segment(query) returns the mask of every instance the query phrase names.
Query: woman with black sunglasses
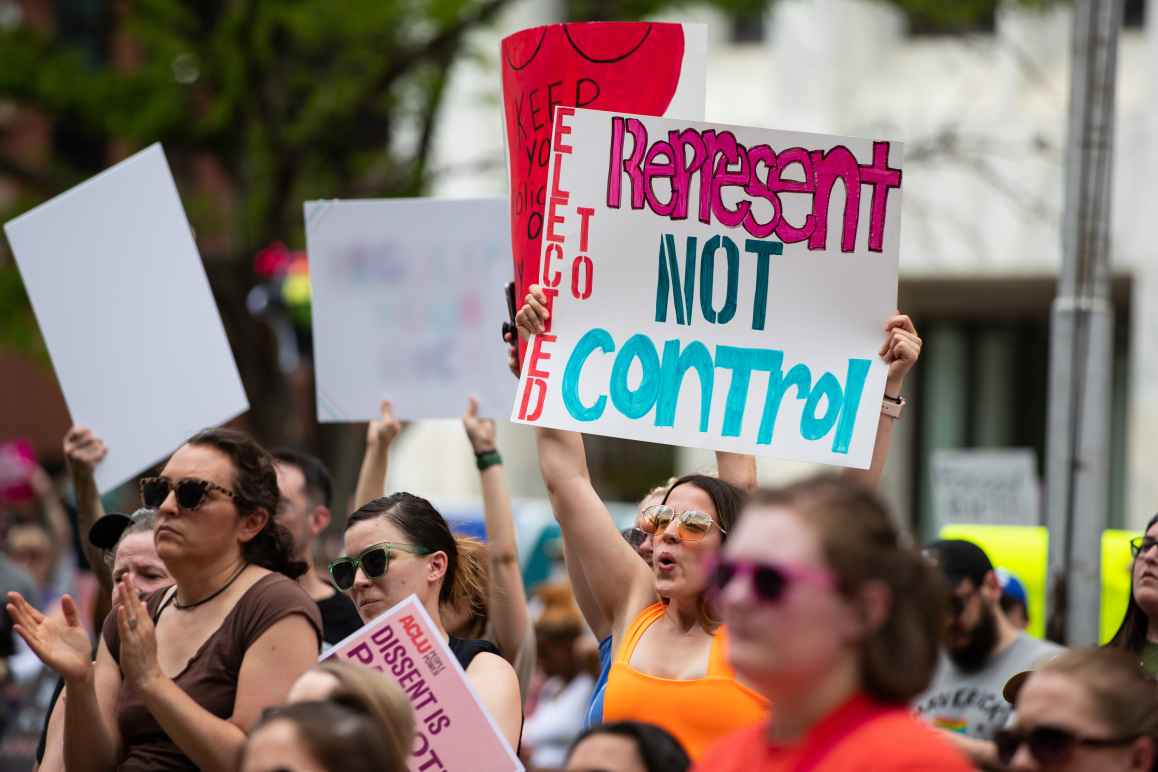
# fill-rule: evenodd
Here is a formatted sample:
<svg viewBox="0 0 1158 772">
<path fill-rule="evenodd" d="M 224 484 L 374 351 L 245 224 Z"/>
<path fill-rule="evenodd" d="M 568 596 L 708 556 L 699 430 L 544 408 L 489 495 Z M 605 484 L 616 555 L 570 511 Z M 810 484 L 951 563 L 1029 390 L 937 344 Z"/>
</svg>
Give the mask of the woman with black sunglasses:
<svg viewBox="0 0 1158 772">
<path fill-rule="evenodd" d="M 1131 590 L 1125 614 L 1121 626 L 1107 646 L 1126 650 L 1141 660 L 1143 668 L 1151 675 L 1158 675 L 1158 514 L 1149 521 L 1143 535 L 1131 540 L 1131 550 L 1134 560 L 1132 570 Z"/>
<path fill-rule="evenodd" d="M 345 535 L 345 554 L 330 563 L 329 570 L 335 586 L 350 595 L 363 621 L 368 622 L 413 594 L 424 605 L 465 671 L 485 707 L 513 749 L 518 747 L 522 723 L 522 703 L 517 674 L 490 641 L 461 639 L 448 635 L 442 616 L 444 605 L 451 597 L 458 560 L 457 542 L 445 519 L 428 501 L 408 493 L 401 492 L 369 501 L 348 518 Z"/>
<path fill-rule="evenodd" d="M 66 684 L 65 761 L 70 772 L 121 770 L 233 770 L 247 733 L 265 709 L 282 701 L 296 679 L 316 662 L 322 634 L 317 607 L 294 580 L 306 567 L 293 560 L 292 538 L 273 519 L 279 497 L 272 457 L 245 434 L 222 428 L 198 433 L 172 455 L 159 477 L 142 480 L 143 505 L 157 510 L 154 544 L 176 584 L 141 599 L 130 577 L 118 584 L 119 605 L 105 622 L 96 662 L 91 661 L 88 640 L 71 599 L 64 600 L 64 620 L 44 616 L 18 595 L 9 595 L 9 609 L 18 623 L 17 630 L 40 658 L 62 676 Z"/>
<path fill-rule="evenodd" d="M 915 551 L 904 546 L 887 510 L 875 494 L 838 477 L 815 477 L 781 489 L 754 493 L 711 574 L 712 592 L 729 632 L 728 658 L 736 673 L 772 702 L 771 720 L 722 740 L 697 768 L 697 772 L 766 772 L 807 769 L 816 772 L 874 772 L 878 770 L 931 770 L 963 772 L 972 768 L 949 743 L 911 714 L 907 703 L 927 687 L 937 663 L 945 590 L 936 570 Z"/>
<path fill-rule="evenodd" d="M 1151 772 L 1158 769 L 1158 685 L 1141 670 L 1136 657 L 1120 649 L 1077 649 L 1062 654 L 1024 677 L 1015 677 L 1006 688 L 1006 697 L 1016 706 L 1015 723 L 994 736 L 1000 761 L 1016 772 Z"/>
</svg>

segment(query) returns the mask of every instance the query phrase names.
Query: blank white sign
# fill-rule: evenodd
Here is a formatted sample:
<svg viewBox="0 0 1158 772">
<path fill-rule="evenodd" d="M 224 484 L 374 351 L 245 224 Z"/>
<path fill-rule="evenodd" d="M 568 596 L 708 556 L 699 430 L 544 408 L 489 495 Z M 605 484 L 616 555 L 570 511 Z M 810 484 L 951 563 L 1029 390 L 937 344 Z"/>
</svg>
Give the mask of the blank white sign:
<svg viewBox="0 0 1158 772">
<path fill-rule="evenodd" d="M 86 425 L 107 442 L 109 453 L 96 469 L 97 486 L 104 493 L 166 456 L 195 431 L 223 423 L 249 407 L 204 269 L 162 148 L 157 143 L 4 225 L 74 423 Z"/>
<path fill-rule="evenodd" d="M 508 315 L 503 286 L 512 276 L 507 202 L 505 198 L 457 200 L 406 199 L 306 202 L 305 213 L 310 270 L 313 337 L 319 422 L 359 422 L 377 418 L 381 399 L 391 400 L 395 414 L 403 419 L 455 418 L 465 413 L 468 395 L 478 396 L 482 416 L 505 417 L 517 383 L 507 368 L 501 325 Z"/>
</svg>

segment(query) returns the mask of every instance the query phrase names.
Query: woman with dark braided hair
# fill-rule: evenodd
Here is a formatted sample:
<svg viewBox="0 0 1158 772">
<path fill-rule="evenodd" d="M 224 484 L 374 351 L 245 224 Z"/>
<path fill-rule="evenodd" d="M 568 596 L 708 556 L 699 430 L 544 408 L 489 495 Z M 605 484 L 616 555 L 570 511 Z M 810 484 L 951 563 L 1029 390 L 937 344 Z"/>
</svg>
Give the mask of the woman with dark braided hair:
<svg viewBox="0 0 1158 772">
<path fill-rule="evenodd" d="M 141 599 L 130 576 L 117 585 L 119 605 L 106 619 L 95 664 L 91 659 L 88 639 L 71 598 L 63 598 L 64 620 L 44 616 L 17 594 L 9 595 L 9 607 L 18 632 L 40 658 L 62 676 L 66 684 L 65 763 L 70 771 L 145 770 L 233 770 L 246 736 L 264 709 L 283 701 L 295 680 L 312 666 L 319 652 L 322 628 L 316 605 L 293 580 L 306 568 L 293 560 L 292 538 L 273 519 L 279 496 L 272 456 L 242 432 L 214 428 L 197 434 L 172 455 L 159 476 L 141 480 L 142 503 L 157 512 L 153 541 L 175 584 Z"/>
<path fill-rule="evenodd" d="M 1153 675 L 1158 675 L 1158 514 L 1151 518 L 1142 534 L 1131 541 L 1133 560 L 1131 578 L 1131 588 L 1126 611 L 1120 627 L 1107 646 L 1127 650 L 1140 660 L 1145 671 Z"/>
</svg>

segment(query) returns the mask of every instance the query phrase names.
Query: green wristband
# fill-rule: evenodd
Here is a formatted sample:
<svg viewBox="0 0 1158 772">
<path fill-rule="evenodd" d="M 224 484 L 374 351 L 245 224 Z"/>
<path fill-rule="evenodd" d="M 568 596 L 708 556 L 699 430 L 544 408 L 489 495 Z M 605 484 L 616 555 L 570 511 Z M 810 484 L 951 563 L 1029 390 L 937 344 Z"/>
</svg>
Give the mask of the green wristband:
<svg viewBox="0 0 1158 772">
<path fill-rule="evenodd" d="M 483 471 L 492 466 L 502 464 L 502 458 L 500 454 L 497 450 L 490 450 L 479 453 L 476 453 L 476 464 L 479 471 Z"/>
</svg>

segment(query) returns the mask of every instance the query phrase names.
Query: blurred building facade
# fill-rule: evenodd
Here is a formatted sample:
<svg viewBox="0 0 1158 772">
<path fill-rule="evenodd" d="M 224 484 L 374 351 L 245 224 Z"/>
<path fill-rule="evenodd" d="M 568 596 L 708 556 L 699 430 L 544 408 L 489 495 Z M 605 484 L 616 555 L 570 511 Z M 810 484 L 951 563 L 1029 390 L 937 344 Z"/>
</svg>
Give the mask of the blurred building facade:
<svg viewBox="0 0 1158 772">
<path fill-rule="evenodd" d="M 930 459 L 938 448 L 1029 447 L 1043 469 L 1048 360 L 1049 313 L 1059 261 L 1071 39 L 1069 6 L 1042 13 L 1006 8 L 969 34 L 940 35 L 909 28 L 894 8 L 865 0 L 779 0 L 760 18 L 738 20 L 694 8 L 664 18 L 709 24 L 707 121 L 892 139 L 906 143 L 899 307 L 914 316 L 927 344 L 917 373 L 905 389 L 911 403 L 896 435 L 884 489 L 901 516 L 928 534 L 939 526 L 931 512 Z M 1158 507 L 1158 479 L 1149 469 L 1158 436 L 1158 267 L 1145 229 L 1158 189 L 1158 24 L 1145 22 L 1145 3 L 1130 1 L 1120 46 L 1112 241 L 1116 337 L 1111 465 L 1110 524 L 1138 528 Z M 483 59 L 459 66 L 437 143 L 435 196 L 501 195 L 506 189 L 497 71 L 498 40 L 516 29 L 563 19 L 562 6 L 545 0 L 525 0 L 474 42 Z M 408 483 L 465 495 L 474 484 L 473 471 L 421 470 L 421 453 L 399 453 L 402 460 L 391 472 Z M 518 496 L 541 496 L 530 434 L 514 425 L 502 437 Z M 433 425 L 412 430 L 405 443 L 433 449 L 444 445 L 446 433 L 461 429 Z M 772 481 L 801 473 L 808 467 L 762 458 L 761 477 Z M 674 471 L 683 472 L 711 466 L 711 453 L 679 450 Z M 592 451 L 622 465 L 623 449 L 595 440 Z"/>
</svg>

